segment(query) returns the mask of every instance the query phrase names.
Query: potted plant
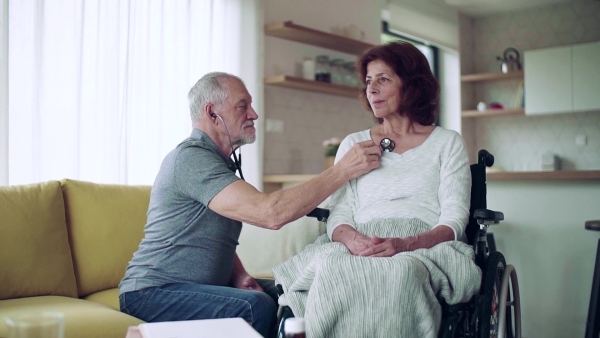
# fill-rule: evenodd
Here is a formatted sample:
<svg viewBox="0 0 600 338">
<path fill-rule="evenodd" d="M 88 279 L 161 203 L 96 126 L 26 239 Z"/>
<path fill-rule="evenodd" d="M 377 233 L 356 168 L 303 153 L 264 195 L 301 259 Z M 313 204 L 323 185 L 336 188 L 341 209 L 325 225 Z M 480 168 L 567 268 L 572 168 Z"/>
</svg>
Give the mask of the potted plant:
<svg viewBox="0 0 600 338">
<path fill-rule="evenodd" d="M 322 144 L 325 150 L 326 163 L 326 167 L 328 168 L 334 165 L 334 162 L 336 154 L 340 144 L 340 139 L 335 137 L 334 137 L 324 140 Z"/>
</svg>

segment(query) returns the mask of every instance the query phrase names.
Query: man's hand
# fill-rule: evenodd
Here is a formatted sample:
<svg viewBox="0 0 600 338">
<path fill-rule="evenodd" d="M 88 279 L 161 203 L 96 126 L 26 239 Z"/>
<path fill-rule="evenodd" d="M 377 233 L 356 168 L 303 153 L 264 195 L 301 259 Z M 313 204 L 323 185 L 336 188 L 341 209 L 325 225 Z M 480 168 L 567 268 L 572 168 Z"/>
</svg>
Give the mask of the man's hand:
<svg viewBox="0 0 600 338">
<path fill-rule="evenodd" d="M 258 291 L 265 292 L 262 288 L 256 281 L 252 276 L 246 274 L 246 275 L 241 276 L 236 278 L 232 278 L 231 282 L 233 287 L 240 289 Z"/>
<path fill-rule="evenodd" d="M 355 143 L 352 148 L 339 160 L 336 166 L 339 166 L 349 180 L 356 178 L 380 166 L 381 148 L 371 140 Z"/>
</svg>

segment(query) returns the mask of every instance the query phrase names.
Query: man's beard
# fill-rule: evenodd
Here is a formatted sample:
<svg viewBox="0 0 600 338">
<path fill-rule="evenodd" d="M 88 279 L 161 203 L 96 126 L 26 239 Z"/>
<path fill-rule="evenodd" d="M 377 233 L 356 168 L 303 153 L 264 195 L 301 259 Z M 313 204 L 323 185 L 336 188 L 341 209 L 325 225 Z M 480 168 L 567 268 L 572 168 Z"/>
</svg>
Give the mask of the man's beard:
<svg viewBox="0 0 600 338">
<path fill-rule="evenodd" d="M 240 133 L 238 138 L 234 141 L 234 145 L 241 146 L 246 144 L 250 144 L 254 142 L 256 138 L 256 133 L 254 132 L 250 135 L 246 135 L 245 131 L 246 127 L 253 126 L 253 123 L 250 121 L 243 124 L 242 129 Z"/>
</svg>

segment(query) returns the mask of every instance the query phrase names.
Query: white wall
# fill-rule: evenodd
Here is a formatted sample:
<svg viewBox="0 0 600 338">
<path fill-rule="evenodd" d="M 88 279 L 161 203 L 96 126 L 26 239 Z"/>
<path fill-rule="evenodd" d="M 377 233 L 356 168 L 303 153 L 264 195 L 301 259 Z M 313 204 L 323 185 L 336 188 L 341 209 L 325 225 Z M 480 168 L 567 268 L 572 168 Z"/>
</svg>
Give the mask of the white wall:
<svg viewBox="0 0 600 338">
<path fill-rule="evenodd" d="M 0 185 L 8 185 L 8 51 L 6 47 L 8 43 L 8 0 L 0 0 Z"/>
<path fill-rule="evenodd" d="M 243 79 L 246 86 L 253 98 L 253 107 L 257 112 L 261 112 L 264 108 L 264 85 L 263 81 L 264 53 L 264 36 L 262 33 L 264 25 L 264 18 L 261 4 L 261 0 L 241 1 L 242 8 L 241 27 L 252 27 L 257 30 L 242 31 L 241 45 L 240 50 L 244 51 L 245 55 L 240 61 L 240 72 L 238 75 Z M 263 160 L 264 138 L 264 119 L 259 119 L 255 121 L 256 135 L 256 141 L 252 144 L 246 145 L 240 149 L 243 154 L 243 168 L 245 180 L 258 189 L 262 190 L 264 164 Z M 255 67 L 246 67 L 251 64 Z"/>
<path fill-rule="evenodd" d="M 462 132 L 462 120 L 460 114 L 461 109 L 460 92 L 460 78 L 459 55 L 457 51 L 453 51 L 440 49 L 438 63 L 439 61 L 440 95 L 440 114 L 439 118 L 441 126 L 448 129 L 454 130 L 460 133 Z"/>
<path fill-rule="evenodd" d="M 539 337 L 583 337 L 586 323 L 596 250 L 600 232 L 585 230 L 584 225 L 586 220 L 600 219 L 600 181 L 552 181 L 524 182 L 490 181 L 488 185 L 488 208 L 504 212 L 506 220 L 497 225 L 491 227 L 495 237 L 498 250 L 504 253 L 508 263 L 515 266 L 518 274 L 521 293 L 523 336 L 528 338 Z"/>
<path fill-rule="evenodd" d="M 510 171 L 537 170 L 541 169 L 541 155 L 549 151 L 554 153 L 562 159 L 562 169 L 593 170 L 600 170 L 600 113 L 596 111 L 532 116 L 508 117 L 495 117 L 474 119 L 475 148 L 486 148 L 495 154 L 498 160 L 497 164 Z M 570 1 L 562 3 L 478 18 L 472 21 L 472 49 L 460 52 L 472 58 L 473 72 L 491 72 L 500 70 L 500 63 L 495 59 L 508 47 L 515 47 L 520 53 L 522 62 L 525 51 L 537 49 L 600 41 L 600 1 Z M 475 99 L 464 109 L 474 109 L 478 101 L 502 103 L 506 107 L 513 107 L 520 80 L 516 80 L 480 82 L 474 88 Z M 576 146 L 576 135 L 586 135 L 588 140 L 586 146 Z"/>
<path fill-rule="evenodd" d="M 386 6 L 387 11 L 386 16 L 389 22 L 391 28 L 403 32 L 403 34 L 426 40 L 439 46 L 448 48 L 452 50 L 458 50 L 459 46 L 459 32 L 457 12 L 451 8 L 441 4 L 437 5 L 426 1 L 398 0 L 394 0 L 393 4 L 391 3 Z"/>
<path fill-rule="evenodd" d="M 488 185 L 488 207 L 505 212 L 506 221 L 493 229 L 499 250 L 506 254 L 508 263 L 516 266 L 521 286 L 523 328 L 525 337 L 582 337 L 585 327 L 596 246 L 600 234 L 583 229 L 585 220 L 600 219 L 600 182 L 596 181 L 490 181 Z M 364 112 L 353 99 L 265 87 L 265 115 L 290 119 L 304 130 L 305 138 L 317 138 L 312 151 L 321 152 L 320 142 L 326 135 L 319 125 L 343 124 L 339 117 L 359 120 Z M 265 21 L 287 20 L 327 31 L 334 25 L 360 24 L 360 29 L 369 29 L 366 35 L 369 42 L 376 43 L 381 19 L 374 9 L 364 1 L 318 1 L 266 0 Z M 300 60 L 299 53 L 319 53 L 315 50 L 268 36 L 265 42 L 265 75 L 272 75 L 283 71 L 295 73 L 294 64 Z M 304 142 L 291 139 L 291 143 L 285 143 L 290 137 L 287 128 L 284 134 L 267 133 L 265 148 L 265 169 L 271 160 L 282 163 L 268 152 L 296 152 L 294 142 Z M 444 77 L 457 77 L 458 67 L 450 66 L 459 62 L 464 74 L 476 71 L 475 59 L 481 56 L 469 52 L 459 57 L 452 53 L 442 56 L 446 61 L 441 70 Z M 461 50 L 467 50 L 462 45 L 473 47 L 476 31 L 486 19 L 473 20 L 462 15 L 459 27 Z M 280 173 L 304 173 L 295 169 L 316 173 L 321 164 L 319 157 L 311 164 L 312 159 L 302 160 L 278 169 Z M 455 130 L 461 122 L 452 119 L 460 108 L 456 103 L 449 103 L 447 111 L 441 115 L 442 125 Z M 405 9 L 441 19 L 447 25 L 453 22 L 453 13 L 442 14 L 437 9 L 430 14 L 408 5 Z M 457 92 L 458 79 L 441 86 L 443 95 L 461 97 Z M 468 144 L 476 144 L 467 140 L 474 137 L 475 131 L 465 135 Z M 343 15 L 331 13 L 342 7 Z M 343 132 L 335 127 L 330 127 L 331 132 Z M 510 132 L 514 125 L 501 127 Z M 311 134 L 316 127 L 319 132 Z M 537 15 L 533 9 L 531 15 Z M 543 128 L 552 128 L 543 124 Z"/>
<path fill-rule="evenodd" d="M 371 113 L 361 106 L 357 99 L 284 88 L 265 86 L 264 109 L 261 118 L 282 121 L 284 129 L 282 133 L 265 131 L 264 156 L 265 161 L 264 170 L 265 174 L 317 174 L 326 168 L 322 141 L 332 137 L 343 137 L 353 132 L 370 128 L 374 123 L 371 118 Z M 309 0 L 264 0 L 265 23 L 291 20 L 296 24 L 331 33 L 334 27 L 345 27 L 352 25 L 364 34 L 364 41 L 378 45 L 381 31 L 381 11 L 383 0 L 372 1 L 362 0 L 333 1 Z M 348 61 L 354 61 L 356 56 L 273 37 L 265 36 L 265 76 L 269 76 L 282 74 L 300 76 L 300 65 L 303 58 L 326 54 L 333 58 L 341 58 Z"/>
<path fill-rule="evenodd" d="M 588 308 L 596 246 L 600 233 L 584 230 L 584 220 L 600 219 L 600 181 L 591 181 L 497 181 L 488 182 L 488 207 L 505 212 L 506 221 L 494 230 L 499 249 L 507 255 L 507 262 L 514 264 L 520 277 L 524 337 L 583 337 Z M 495 57 L 508 47 L 516 47 L 522 54 L 525 50 L 600 40 L 600 1 L 573 1 L 476 18 L 460 17 L 462 74 L 498 71 L 500 66 Z M 551 149 L 565 160 L 563 169 L 598 169 L 600 164 L 600 113 L 585 113 L 530 117 L 494 117 L 464 120 L 463 129 L 472 149 L 486 148 L 495 155 L 497 164 L 507 170 L 537 170 L 540 165 L 540 154 Z M 510 107 L 514 102 L 516 82 L 499 81 L 477 85 L 473 92 L 465 92 L 464 103 L 472 104 L 480 100 L 487 102 L 498 101 Z M 575 137 L 578 133 L 588 135 L 588 146 L 575 146 Z"/>
<path fill-rule="evenodd" d="M 440 101 L 440 126 L 454 130 L 460 133 L 462 129 L 460 113 L 461 108 L 460 97 L 460 62 L 458 50 L 459 46 L 459 27 L 458 12 L 444 5 L 437 5 L 427 2 L 418 2 L 403 0 L 395 0 L 393 4 L 389 3 L 383 10 L 382 15 L 388 23 L 390 28 L 402 34 L 433 45 L 439 48 L 438 63 L 441 94 Z"/>
</svg>

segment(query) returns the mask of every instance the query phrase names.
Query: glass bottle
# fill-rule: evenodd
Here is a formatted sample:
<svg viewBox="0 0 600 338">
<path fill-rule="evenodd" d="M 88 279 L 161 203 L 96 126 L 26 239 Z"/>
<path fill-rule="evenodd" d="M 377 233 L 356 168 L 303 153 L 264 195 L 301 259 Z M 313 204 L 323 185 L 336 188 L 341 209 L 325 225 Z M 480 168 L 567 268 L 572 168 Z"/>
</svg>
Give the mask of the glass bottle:
<svg viewBox="0 0 600 338">
<path fill-rule="evenodd" d="M 358 78 L 358 74 L 354 62 L 347 62 L 344 64 L 345 72 L 345 84 L 352 87 L 360 87 L 361 84 Z"/>
<path fill-rule="evenodd" d="M 316 81 L 327 82 L 331 82 L 331 76 L 329 62 L 329 57 L 326 55 L 320 55 L 316 57 L 315 78 Z"/>
<path fill-rule="evenodd" d="M 302 69 L 303 67 L 303 77 L 304 79 L 314 81 L 315 79 L 315 60 L 310 58 L 305 58 L 304 57 Z"/>
<path fill-rule="evenodd" d="M 331 83 L 338 84 L 344 84 L 344 65 L 345 61 L 341 59 L 335 59 L 330 62 L 331 79 Z"/>
<path fill-rule="evenodd" d="M 285 333 L 285 338 L 306 338 L 304 320 L 303 318 L 296 317 L 286 318 L 284 327 Z"/>
</svg>

